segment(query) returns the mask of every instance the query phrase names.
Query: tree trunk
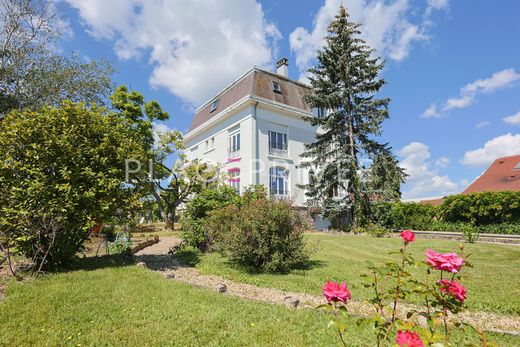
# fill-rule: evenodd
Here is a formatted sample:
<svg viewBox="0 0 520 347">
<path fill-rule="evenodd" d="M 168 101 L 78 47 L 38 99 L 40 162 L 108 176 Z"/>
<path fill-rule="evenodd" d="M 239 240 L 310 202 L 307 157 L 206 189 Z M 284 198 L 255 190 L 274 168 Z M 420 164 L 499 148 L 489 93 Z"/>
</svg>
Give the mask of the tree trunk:
<svg viewBox="0 0 520 347">
<path fill-rule="evenodd" d="M 175 230 L 175 209 L 168 211 L 165 222 L 166 222 L 166 228 L 171 230 Z"/>
</svg>

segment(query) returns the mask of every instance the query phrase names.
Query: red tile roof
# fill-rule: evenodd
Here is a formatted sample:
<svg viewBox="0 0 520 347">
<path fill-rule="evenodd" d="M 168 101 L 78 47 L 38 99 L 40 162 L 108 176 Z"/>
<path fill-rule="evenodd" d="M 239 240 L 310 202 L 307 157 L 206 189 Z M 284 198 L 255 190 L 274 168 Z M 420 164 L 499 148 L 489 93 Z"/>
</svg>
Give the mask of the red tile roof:
<svg viewBox="0 0 520 347">
<path fill-rule="evenodd" d="M 254 68 L 241 78 L 222 91 L 211 100 L 198 109 L 193 119 L 189 132 L 208 121 L 227 108 L 246 96 L 251 95 L 263 98 L 271 101 L 280 103 L 297 108 L 303 111 L 309 112 L 310 108 L 303 102 L 303 96 L 311 92 L 310 87 L 304 84 L 270 72 Z M 281 93 L 273 92 L 272 81 L 278 82 L 281 89 Z M 219 99 L 218 107 L 215 111 L 211 112 L 211 108 L 212 100 Z"/>
<path fill-rule="evenodd" d="M 520 191 L 520 155 L 514 155 L 516 156 L 505 157 L 496 159 L 483 174 L 462 192 L 465 194 L 488 191 Z"/>
<path fill-rule="evenodd" d="M 419 201 L 419 204 L 425 204 L 429 205 L 438 206 L 442 205 L 444 201 L 444 198 L 439 198 L 437 199 L 433 199 L 423 200 Z"/>
</svg>

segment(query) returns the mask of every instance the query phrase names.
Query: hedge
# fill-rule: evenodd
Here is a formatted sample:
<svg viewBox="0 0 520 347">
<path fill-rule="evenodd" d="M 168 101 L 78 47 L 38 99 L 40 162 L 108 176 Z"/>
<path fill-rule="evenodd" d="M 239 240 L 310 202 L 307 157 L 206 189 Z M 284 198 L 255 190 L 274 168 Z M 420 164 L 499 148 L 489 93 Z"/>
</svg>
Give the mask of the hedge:
<svg viewBox="0 0 520 347">
<path fill-rule="evenodd" d="M 480 232 L 485 233 L 520 234 L 520 192 L 484 192 L 465 195 L 455 195 L 445 198 L 443 204 L 439 206 L 409 202 L 385 202 L 372 205 L 372 222 L 390 229 L 405 229 L 439 231 L 459 231 L 462 225 L 470 225 Z"/>
</svg>

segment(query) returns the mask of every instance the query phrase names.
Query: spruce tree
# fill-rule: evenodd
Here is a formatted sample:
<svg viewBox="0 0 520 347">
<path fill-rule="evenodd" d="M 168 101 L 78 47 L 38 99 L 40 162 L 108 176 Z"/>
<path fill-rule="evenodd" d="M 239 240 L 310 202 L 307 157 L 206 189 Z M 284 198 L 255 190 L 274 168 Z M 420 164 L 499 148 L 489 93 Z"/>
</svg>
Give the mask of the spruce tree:
<svg viewBox="0 0 520 347">
<path fill-rule="evenodd" d="M 405 175 L 392 153 L 388 144 L 379 142 L 377 138 L 382 134 L 382 122 L 389 117 L 388 108 L 390 98 L 378 98 L 377 95 L 386 82 L 379 75 L 384 66 L 382 61 L 360 36 L 360 24 L 350 21 L 345 8 L 341 6 L 338 13 L 329 26 L 325 45 L 318 53 L 316 66 L 308 70 L 312 93 L 304 98 L 306 102 L 312 109 L 319 110 L 318 116 L 309 116 L 304 119 L 319 130 L 315 142 L 307 144 L 303 154 L 304 162 L 301 166 L 311 169 L 309 184 L 301 186 L 306 190 L 310 205 L 321 206 L 323 214 L 337 226 L 343 226 L 350 218 L 355 226 L 366 224 L 370 216 L 370 202 L 376 200 L 394 200 L 400 198 L 400 184 L 404 181 Z"/>
</svg>

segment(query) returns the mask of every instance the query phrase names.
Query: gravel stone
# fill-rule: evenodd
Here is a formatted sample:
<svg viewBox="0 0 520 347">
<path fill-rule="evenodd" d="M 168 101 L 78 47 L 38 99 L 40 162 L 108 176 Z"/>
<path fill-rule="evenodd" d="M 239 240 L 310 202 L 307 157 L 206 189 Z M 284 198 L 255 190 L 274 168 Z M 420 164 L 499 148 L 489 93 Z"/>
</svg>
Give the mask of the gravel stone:
<svg viewBox="0 0 520 347">
<path fill-rule="evenodd" d="M 227 286 L 225 284 L 221 283 L 217 284 L 215 288 L 217 292 L 221 293 L 225 293 L 227 290 Z"/>
</svg>

